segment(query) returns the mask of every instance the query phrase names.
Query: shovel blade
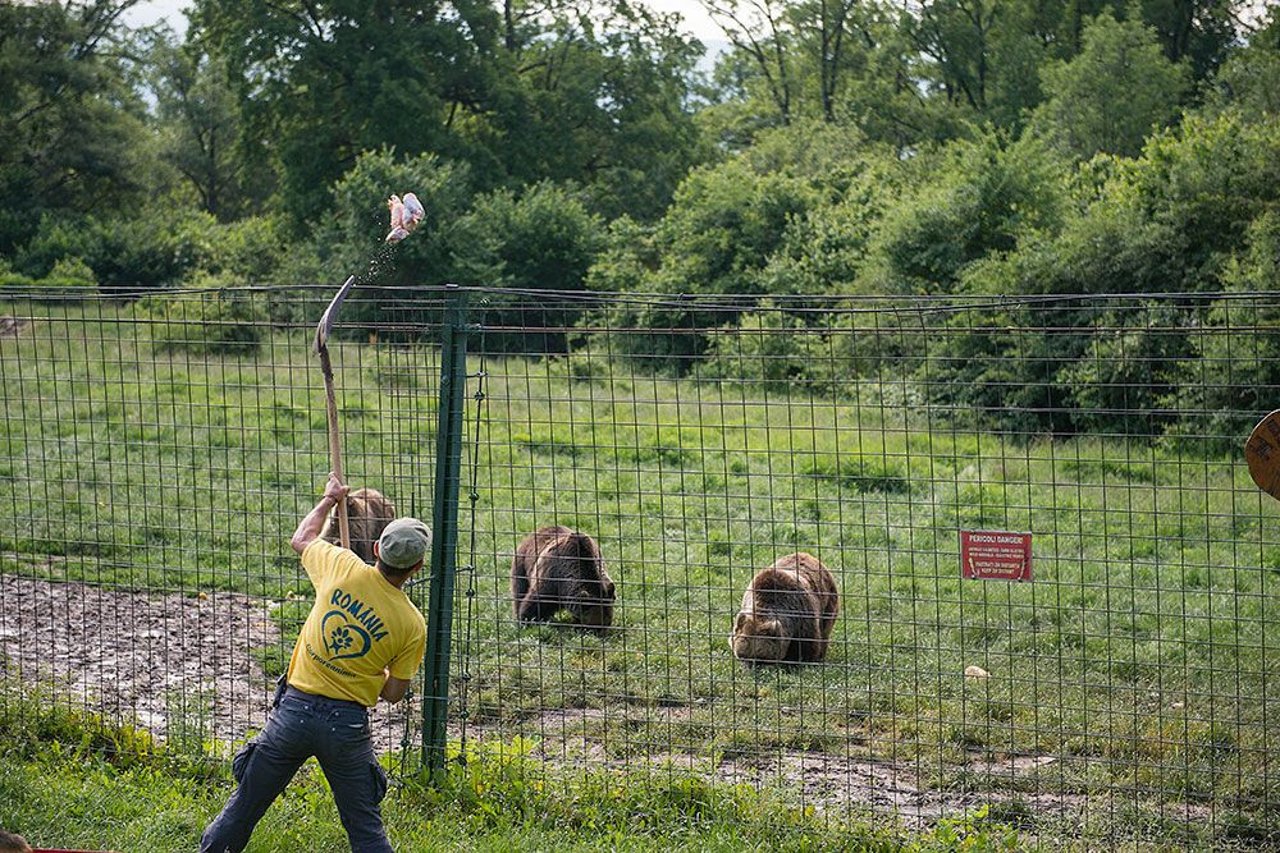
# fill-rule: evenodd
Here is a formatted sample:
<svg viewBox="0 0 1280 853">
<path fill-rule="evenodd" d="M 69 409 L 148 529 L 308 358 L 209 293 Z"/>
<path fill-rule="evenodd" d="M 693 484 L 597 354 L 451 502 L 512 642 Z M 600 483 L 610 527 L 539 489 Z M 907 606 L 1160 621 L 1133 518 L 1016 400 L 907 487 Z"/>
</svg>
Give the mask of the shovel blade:
<svg viewBox="0 0 1280 853">
<path fill-rule="evenodd" d="M 325 348 L 337 316 L 337 312 L 355 283 L 357 277 L 350 275 L 333 298 L 321 317 L 317 327 L 315 339 L 315 349 L 318 353 Z"/>
</svg>

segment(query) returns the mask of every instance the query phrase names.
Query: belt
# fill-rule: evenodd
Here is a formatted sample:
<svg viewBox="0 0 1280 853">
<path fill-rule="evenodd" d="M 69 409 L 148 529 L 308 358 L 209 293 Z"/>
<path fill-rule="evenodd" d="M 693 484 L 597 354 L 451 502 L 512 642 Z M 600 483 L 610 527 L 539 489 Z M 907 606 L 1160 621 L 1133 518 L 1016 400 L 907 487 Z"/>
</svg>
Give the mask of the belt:
<svg viewBox="0 0 1280 853">
<path fill-rule="evenodd" d="M 289 685 L 285 691 L 285 695 L 292 695 L 299 698 L 310 701 L 317 701 L 323 703 L 329 703 L 338 706 L 355 708 L 367 712 L 368 708 L 361 703 L 351 700 L 341 699 L 310 693 Z"/>
</svg>

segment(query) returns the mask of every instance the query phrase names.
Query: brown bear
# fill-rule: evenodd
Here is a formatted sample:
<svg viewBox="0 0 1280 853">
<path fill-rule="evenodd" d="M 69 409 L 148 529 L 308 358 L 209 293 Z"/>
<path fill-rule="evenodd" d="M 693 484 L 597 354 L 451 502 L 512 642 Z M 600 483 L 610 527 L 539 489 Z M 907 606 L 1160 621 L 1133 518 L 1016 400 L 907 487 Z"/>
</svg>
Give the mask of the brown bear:
<svg viewBox="0 0 1280 853">
<path fill-rule="evenodd" d="M 387 524 L 397 517 L 393 503 L 377 490 L 372 488 L 360 488 L 350 492 L 347 497 L 347 507 L 349 523 L 350 549 L 369 565 L 374 563 L 373 545 L 379 538 Z M 340 533 L 336 507 L 330 514 L 321 535 L 323 539 L 333 544 L 340 544 Z"/>
<path fill-rule="evenodd" d="M 591 536 L 557 525 L 543 527 L 526 537 L 517 548 L 511 568 L 511 588 L 516 618 L 523 623 L 549 620 L 562 610 L 571 612 L 573 625 L 604 629 L 612 624 L 616 588 L 605 568 L 598 545 Z"/>
<path fill-rule="evenodd" d="M 832 574 L 817 558 L 807 553 L 800 552 L 781 557 L 771 566 L 757 573 L 746 590 L 729 639 L 731 649 L 738 660 L 755 663 L 810 662 L 822 660 L 826 654 L 839 606 L 838 591 Z"/>
</svg>

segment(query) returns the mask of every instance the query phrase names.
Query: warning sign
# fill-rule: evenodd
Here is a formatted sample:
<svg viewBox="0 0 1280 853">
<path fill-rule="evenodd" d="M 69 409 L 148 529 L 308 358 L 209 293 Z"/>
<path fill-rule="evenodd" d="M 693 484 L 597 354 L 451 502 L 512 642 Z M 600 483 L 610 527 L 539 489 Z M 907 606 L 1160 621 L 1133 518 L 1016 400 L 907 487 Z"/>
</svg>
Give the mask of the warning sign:
<svg viewBox="0 0 1280 853">
<path fill-rule="evenodd" d="M 963 577 L 967 579 L 1022 581 L 1030 581 L 1032 577 L 1032 534 L 1001 531 L 978 531 L 960 530 L 960 554 Z"/>
</svg>

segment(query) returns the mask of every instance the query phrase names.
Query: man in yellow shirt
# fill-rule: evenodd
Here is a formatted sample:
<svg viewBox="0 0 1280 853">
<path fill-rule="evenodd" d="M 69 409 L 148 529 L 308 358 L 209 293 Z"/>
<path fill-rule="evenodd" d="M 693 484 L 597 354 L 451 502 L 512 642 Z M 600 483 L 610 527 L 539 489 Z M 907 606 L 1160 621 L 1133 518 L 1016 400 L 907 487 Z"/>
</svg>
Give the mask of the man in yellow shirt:
<svg viewBox="0 0 1280 853">
<path fill-rule="evenodd" d="M 404 583 L 422 567 L 432 539 L 428 527 L 417 519 L 401 518 L 389 523 L 374 546 L 375 566 L 369 566 L 352 552 L 318 538 L 328 514 L 348 489 L 331 473 L 323 498 L 300 523 L 291 541 L 316 591 L 315 601 L 294 647 L 283 692 L 279 694 L 264 730 L 236 754 L 232 767 L 238 787 L 222 811 L 206 829 L 201 840 L 201 853 L 239 852 L 245 847 L 255 826 L 306 759 L 314 754 L 329 783 L 353 851 L 391 851 L 379 811 L 388 781 L 372 749 L 367 711 L 381 698 L 393 703 L 402 699 L 424 656 L 426 630 L 423 616 L 403 592 Z"/>
</svg>

